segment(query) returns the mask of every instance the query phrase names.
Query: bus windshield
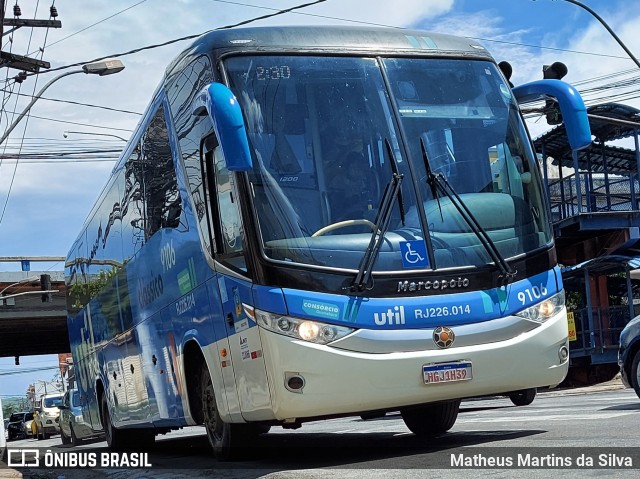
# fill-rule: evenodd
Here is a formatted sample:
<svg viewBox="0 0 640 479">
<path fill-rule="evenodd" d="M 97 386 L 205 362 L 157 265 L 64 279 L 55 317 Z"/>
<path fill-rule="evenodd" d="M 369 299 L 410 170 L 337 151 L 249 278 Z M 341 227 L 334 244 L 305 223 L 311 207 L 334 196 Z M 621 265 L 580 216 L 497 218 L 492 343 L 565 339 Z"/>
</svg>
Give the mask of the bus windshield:
<svg viewBox="0 0 640 479">
<path fill-rule="evenodd" d="M 374 265 L 375 271 L 397 271 L 408 267 L 441 268 L 480 266 L 492 261 L 481 240 L 448 197 L 437 194 L 428 182 L 427 167 L 447 180 L 505 258 L 513 258 L 549 244 L 552 240 L 535 157 L 511 92 L 493 63 L 485 61 L 411 58 L 384 59 L 336 57 L 268 56 L 245 56 L 226 59 L 225 64 L 231 87 L 243 107 L 255 166 L 249 174 L 254 209 L 265 255 L 273 260 L 339 268 L 357 269 L 376 227 L 381 199 L 393 176 L 393 165 L 404 178 L 398 200 L 394 202 L 389 226 Z M 418 241 L 430 246 L 432 251 L 408 249 L 416 257 L 415 266 L 406 261 L 407 245 Z"/>
</svg>

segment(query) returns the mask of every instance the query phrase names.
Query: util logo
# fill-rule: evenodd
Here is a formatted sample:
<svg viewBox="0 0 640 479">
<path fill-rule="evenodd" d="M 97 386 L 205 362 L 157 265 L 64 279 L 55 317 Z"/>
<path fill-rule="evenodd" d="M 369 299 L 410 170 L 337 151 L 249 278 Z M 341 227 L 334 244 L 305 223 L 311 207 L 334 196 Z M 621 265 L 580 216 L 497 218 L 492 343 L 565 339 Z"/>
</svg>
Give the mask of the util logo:
<svg viewBox="0 0 640 479">
<path fill-rule="evenodd" d="M 385 325 L 396 325 L 405 324 L 404 306 L 397 306 L 388 309 L 386 313 L 374 313 L 374 318 L 375 324 L 380 326 Z"/>
</svg>

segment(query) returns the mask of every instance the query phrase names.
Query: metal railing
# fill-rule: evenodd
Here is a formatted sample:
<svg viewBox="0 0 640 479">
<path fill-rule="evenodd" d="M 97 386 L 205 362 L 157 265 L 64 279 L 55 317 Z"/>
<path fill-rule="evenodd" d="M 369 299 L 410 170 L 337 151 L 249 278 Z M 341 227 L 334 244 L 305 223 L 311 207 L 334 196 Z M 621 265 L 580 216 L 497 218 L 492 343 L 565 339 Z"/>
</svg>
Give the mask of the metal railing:
<svg viewBox="0 0 640 479">
<path fill-rule="evenodd" d="M 618 211 L 629 211 L 638 209 L 638 201 L 637 196 L 640 191 L 640 185 L 637 175 L 625 176 L 596 174 L 586 172 L 582 172 L 559 179 L 548 180 L 548 192 L 553 223 L 584 213 Z"/>
<path fill-rule="evenodd" d="M 629 306 L 612 306 L 604 308 L 585 308 L 573 311 L 576 330 L 576 341 L 570 341 L 570 354 L 577 357 L 616 351 L 619 345 L 620 334 L 622 330 L 632 317 Z M 635 305 L 634 317 L 640 313 L 640 305 Z M 589 320 L 589 310 L 593 319 Z"/>
</svg>

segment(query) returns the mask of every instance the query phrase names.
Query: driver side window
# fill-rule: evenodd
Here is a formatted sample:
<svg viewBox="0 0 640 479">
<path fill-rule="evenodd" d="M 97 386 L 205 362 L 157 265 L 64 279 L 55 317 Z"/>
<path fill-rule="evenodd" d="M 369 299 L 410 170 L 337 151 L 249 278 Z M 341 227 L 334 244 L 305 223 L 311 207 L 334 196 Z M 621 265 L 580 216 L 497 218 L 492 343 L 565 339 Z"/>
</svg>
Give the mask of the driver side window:
<svg viewBox="0 0 640 479">
<path fill-rule="evenodd" d="M 212 210 L 216 251 L 216 258 L 239 272 L 247 273 L 247 265 L 245 255 L 243 222 L 241 217 L 238 191 L 236 186 L 234 174 L 227 169 L 226 163 L 221 147 L 211 134 L 203 142 L 203 150 L 205 169 L 211 171 L 210 182 L 210 187 L 212 191 Z"/>
</svg>

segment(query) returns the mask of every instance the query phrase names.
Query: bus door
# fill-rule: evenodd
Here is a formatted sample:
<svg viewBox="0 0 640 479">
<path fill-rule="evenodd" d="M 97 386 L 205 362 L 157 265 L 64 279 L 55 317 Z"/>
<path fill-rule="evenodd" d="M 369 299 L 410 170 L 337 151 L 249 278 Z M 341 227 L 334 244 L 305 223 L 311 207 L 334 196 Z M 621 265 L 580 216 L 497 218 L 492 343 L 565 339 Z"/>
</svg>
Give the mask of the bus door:
<svg viewBox="0 0 640 479">
<path fill-rule="evenodd" d="M 243 229 L 234 174 L 227 170 L 221 148 L 216 145 L 210 151 L 205 153 L 206 165 L 212 165 L 210 181 L 212 197 L 214 232 L 216 247 L 216 258 L 218 266 L 217 287 L 225 333 L 228 343 L 223 352 L 219 347 L 221 369 L 230 413 L 238 419 L 240 414 L 246 420 L 266 419 L 260 416 L 260 412 L 270 408 L 270 399 L 259 333 L 256 323 L 248 315 L 244 305 L 252 306 L 252 283 L 247 277 L 247 268 L 242 233 Z"/>
</svg>

